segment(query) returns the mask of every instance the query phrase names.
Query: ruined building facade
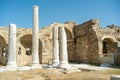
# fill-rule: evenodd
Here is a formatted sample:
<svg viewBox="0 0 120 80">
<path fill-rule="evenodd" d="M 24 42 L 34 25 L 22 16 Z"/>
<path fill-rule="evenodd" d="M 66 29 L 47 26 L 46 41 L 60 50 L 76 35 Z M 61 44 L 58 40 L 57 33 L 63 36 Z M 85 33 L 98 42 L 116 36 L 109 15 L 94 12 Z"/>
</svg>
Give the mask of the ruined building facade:
<svg viewBox="0 0 120 80">
<path fill-rule="evenodd" d="M 99 25 L 99 21 L 95 19 L 93 19 L 78 25 L 74 22 L 70 22 L 70 21 L 63 23 L 65 24 L 57 23 L 53 23 L 48 26 L 44 27 L 43 28 L 39 30 L 39 60 L 41 64 L 51 64 L 52 60 L 52 28 L 55 27 L 64 26 L 67 36 L 67 40 L 68 58 L 69 62 L 74 63 L 83 63 L 98 64 L 105 63 L 118 64 L 119 66 L 120 62 L 120 28 L 116 26 L 112 25 L 108 26 L 105 28 L 101 28 Z M 18 66 L 29 65 L 31 64 L 32 58 L 32 29 L 22 28 L 17 28 L 17 36 L 16 34 L 17 42 L 16 41 L 17 45 L 16 51 L 17 53 L 16 59 L 17 63 Z M 8 27 L 2 27 L 1 25 L 0 30 L 0 59 L 1 65 L 5 59 L 7 59 L 8 41 Z M 2 54 L 5 53 L 5 55 Z M 2 58 L 5 57 L 7 58 Z"/>
</svg>

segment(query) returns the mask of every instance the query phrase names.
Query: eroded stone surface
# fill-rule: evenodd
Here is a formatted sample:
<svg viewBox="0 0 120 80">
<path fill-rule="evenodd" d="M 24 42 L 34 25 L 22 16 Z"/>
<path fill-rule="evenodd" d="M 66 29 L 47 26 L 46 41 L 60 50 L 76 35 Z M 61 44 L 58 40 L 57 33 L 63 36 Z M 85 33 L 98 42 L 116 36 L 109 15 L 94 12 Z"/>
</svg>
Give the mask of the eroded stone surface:
<svg viewBox="0 0 120 80">
<path fill-rule="evenodd" d="M 52 38 L 53 36 L 53 46 L 52 59 L 52 66 L 57 67 L 59 64 L 59 49 L 58 36 L 58 27 L 56 26 L 57 27 L 53 27 Z"/>
<path fill-rule="evenodd" d="M 16 62 L 16 25 L 14 24 L 10 24 L 9 27 L 9 36 L 8 34 L 9 38 L 8 51 L 8 60 L 6 68 L 9 68 L 7 69 L 12 68 L 16 68 L 17 67 Z"/>
<path fill-rule="evenodd" d="M 120 59 L 119 52 L 120 52 L 119 47 L 120 39 L 119 41 L 120 33 L 120 28 L 116 26 L 112 25 L 109 26 L 105 28 L 101 28 L 98 23 L 98 20 L 92 20 L 88 21 L 83 23 L 84 24 L 78 25 L 71 22 L 67 22 L 63 24 L 59 23 L 53 23 L 47 26 L 46 26 L 39 30 L 39 62 L 42 64 L 51 64 L 52 60 L 52 48 L 53 50 L 52 43 L 52 28 L 55 26 L 64 26 L 65 30 L 67 34 L 67 40 L 68 58 L 69 62 L 85 63 L 96 64 L 102 64 L 100 63 L 104 61 L 100 61 L 100 57 L 102 53 L 103 55 L 103 41 L 110 41 L 114 43 L 115 43 L 115 48 L 114 50 L 112 45 L 111 48 L 108 52 L 113 52 L 114 54 L 115 60 L 114 62 L 118 64 L 120 63 Z M 32 30 L 30 29 L 21 28 L 17 28 L 16 41 L 17 39 L 16 51 L 17 65 L 21 66 L 24 65 L 31 65 L 32 59 L 32 55 L 26 55 L 26 47 L 30 47 L 31 53 L 32 51 Z M 1 45 L 0 46 L 0 55 L 2 52 L 2 48 L 7 45 L 8 43 L 8 28 L 6 27 L 0 27 L 0 44 L 3 44 Z M 18 56 L 19 47 L 21 47 L 21 54 L 19 55 Z M 8 51 L 6 48 L 6 52 L 8 55 Z M 109 62 L 108 60 L 107 62 Z"/>
<path fill-rule="evenodd" d="M 31 66 L 40 66 L 39 63 L 39 57 L 38 52 L 39 50 L 38 51 L 39 47 L 39 39 L 38 35 L 39 27 L 39 18 L 38 13 L 39 15 L 38 10 L 38 6 L 33 6 L 33 22 L 32 35 L 32 62 Z"/>
<path fill-rule="evenodd" d="M 68 62 L 68 58 L 67 45 L 67 39 L 65 30 L 63 26 L 61 27 L 59 27 L 59 43 L 60 49 L 59 47 L 60 54 L 59 52 L 60 56 L 60 62 L 59 67 L 62 68 L 68 68 L 69 66 Z"/>
<path fill-rule="evenodd" d="M 120 75 L 112 75 L 110 80 L 120 80 Z"/>
</svg>

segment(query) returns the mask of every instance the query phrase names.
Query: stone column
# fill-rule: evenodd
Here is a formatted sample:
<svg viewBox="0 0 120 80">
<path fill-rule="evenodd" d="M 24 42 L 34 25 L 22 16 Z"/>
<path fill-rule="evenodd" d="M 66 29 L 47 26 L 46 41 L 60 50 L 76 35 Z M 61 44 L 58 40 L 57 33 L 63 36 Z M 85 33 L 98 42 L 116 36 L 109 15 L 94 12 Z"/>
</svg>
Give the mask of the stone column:
<svg viewBox="0 0 120 80">
<path fill-rule="evenodd" d="M 68 58 L 67 45 L 67 40 L 66 33 L 64 27 L 59 27 L 59 39 L 60 51 L 59 49 L 60 53 L 60 62 L 59 67 L 62 68 L 68 68 L 69 66 L 68 62 Z"/>
<path fill-rule="evenodd" d="M 32 65 L 30 66 L 35 67 L 40 66 L 39 63 L 39 53 L 38 55 L 39 49 L 38 51 L 39 47 L 39 24 L 38 11 L 39 7 L 37 6 L 33 6 L 33 23 L 32 27 L 33 25 L 32 30 Z"/>
<path fill-rule="evenodd" d="M 58 37 L 58 27 L 53 27 L 52 33 L 53 43 L 53 50 L 52 54 L 53 52 L 52 57 L 52 66 L 56 66 L 55 67 L 59 65 L 59 50 Z"/>
<path fill-rule="evenodd" d="M 13 68 L 17 67 L 16 62 L 16 25 L 14 24 L 10 24 L 9 27 L 9 32 L 8 39 L 9 37 L 8 41 L 9 39 L 8 44 L 8 62 L 6 68 Z"/>
</svg>

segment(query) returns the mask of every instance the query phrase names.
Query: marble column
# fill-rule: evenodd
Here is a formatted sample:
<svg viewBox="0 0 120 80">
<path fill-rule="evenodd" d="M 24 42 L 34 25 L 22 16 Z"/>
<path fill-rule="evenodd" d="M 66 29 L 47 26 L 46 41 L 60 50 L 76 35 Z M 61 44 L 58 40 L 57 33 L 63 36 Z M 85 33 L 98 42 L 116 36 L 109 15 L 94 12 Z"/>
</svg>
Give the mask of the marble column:
<svg viewBox="0 0 120 80">
<path fill-rule="evenodd" d="M 10 24 L 9 27 L 9 32 L 8 39 L 9 37 L 8 42 L 8 62 L 6 66 L 7 68 L 11 67 L 10 68 L 12 67 L 14 67 L 12 68 L 17 67 L 16 62 L 16 25 L 14 24 Z"/>
<path fill-rule="evenodd" d="M 55 67 L 53 66 L 57 67 L 59 64 L 59 50 L 58 37 L 58 27 L 53 27 L 52 33 L 53 43 L 53 49 L 52 54 L 53 52 L 52 57 L 52 66 Z"/>
<path fill-rule="evenodd" d="M 39 49 L 38 51 L 39 47 L 39 20 L 38 13 L 39 15 L 38 11 L 39 7 L 37 6 L 33 6 L 33 23 L 32 27 L 33 25 L 32 30 L 32 62 L 31 66 L 35 67 L 40 66 L 39 63 L 39 53 L 38 55 Z"/>
<path fill-rule="evenodd" d="M 68 58 L 67 45 L 67 40 L 66 33 L 64 27 L 59 27 L 59 41 L 60 51 L 59 49 L 60 53 L 60 63 L 58 67 L 63 68 L 68 68 L 69 66 L 68 62 Z"/>
</svg>

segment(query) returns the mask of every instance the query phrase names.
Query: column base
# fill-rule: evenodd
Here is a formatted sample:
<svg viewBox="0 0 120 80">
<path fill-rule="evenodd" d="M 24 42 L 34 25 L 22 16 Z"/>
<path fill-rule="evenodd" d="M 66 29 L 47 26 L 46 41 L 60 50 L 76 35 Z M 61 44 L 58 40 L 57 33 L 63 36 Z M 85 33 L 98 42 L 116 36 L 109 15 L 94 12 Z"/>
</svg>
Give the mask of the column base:
<svg viewBox="0 0 120 80">
<path fill-rule="evenodd" d="M 32 64 L 31 67 L 31 69 L 40 68 L 41 68 L 43 67 L 39 64 Z"/>
<path fill-rule="evenodd" d="M 5 70 L 10 71 L 17 71 L 17 67 L 5 67 Z"/>
<path fill-rule="evenodd" d="M 29 66 L 20 66 L 22 67 L 18 67 L 18 71 L 23 70 L 30 70 L 32 68 Z"/>
<path fill-rule="evenodd" d="M 59 61 L 53 61 L 52 63 L 52 67 L 57 67 L 59 65 Z"/>
<path fill-rule="evenodd" d="M 16 62 L 8 62 L 6 66 L 7 67 L 17 67 L 17 66 Z"/>
<path fill-rule="evenodd" d="M 70 69 L 72 67 L 68 64 L 60 64 L 59 63 L 58 68 L 66 69 Z"/>
<path fill-rule="evenodd" d="M 11 71 L 17 71 L 18 66 L 17 65 L 12 63 L 13 64 L 9 63 L 8 63 L 5 68 L 6 70 Z"/>
</svg>

